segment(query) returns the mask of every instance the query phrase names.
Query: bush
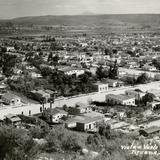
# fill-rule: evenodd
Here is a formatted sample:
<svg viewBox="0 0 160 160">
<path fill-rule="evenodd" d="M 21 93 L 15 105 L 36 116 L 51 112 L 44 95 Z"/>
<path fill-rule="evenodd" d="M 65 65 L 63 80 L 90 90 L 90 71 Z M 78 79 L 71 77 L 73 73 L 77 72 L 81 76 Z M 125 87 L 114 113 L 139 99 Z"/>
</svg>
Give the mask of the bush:
<svg viewBox="0 0 160 160">
<path fill-rule="evenodd" d="M 0 127 L 0 159 L 11 160 L 30 160 L 34 159 L 37 155 L 39 151 L 39 148 L 34 141 L 32 137 L 26 130 L 13 128 L 12 126 L 2 126 L 4 127 Z"/>
<path fill-rule="evenodd" d="M 76 152 L 80 150 L 81 150 L 82 146 L 81 142 L 79 141 L 79 137 L 75 134 L 61 127 L 59 128 L 58 128 L 51 130 L 49 134 L 46 137 L 47 144 L 46 149 L 49 152 L 53 152 L 57 151 L 61 152 L 65 151 Z"/>
</svg>

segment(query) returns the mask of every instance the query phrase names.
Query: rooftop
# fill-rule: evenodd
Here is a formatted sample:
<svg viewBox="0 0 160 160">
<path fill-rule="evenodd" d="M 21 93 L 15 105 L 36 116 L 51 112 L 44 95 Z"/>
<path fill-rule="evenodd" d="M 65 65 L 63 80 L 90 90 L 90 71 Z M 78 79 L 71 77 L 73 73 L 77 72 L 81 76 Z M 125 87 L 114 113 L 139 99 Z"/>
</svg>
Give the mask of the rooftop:
<svg viewBox="0 0 160 160">
<path fill-rule="evenodd" d="M 119 81 L 118 80 L 108 79 L 107 78 L 106 82 L 110 83 L 114 83 Z"/>
<path fill-rule="evenodd" d="M 106 95 L 106 96 L 120 101 L 125 101 L 126 100 L 136 98 L 133 96 L 129 96 L 122 94 L 117 95 L 111 94 Z"/>
<path fill-rule="evenodd" d="M 13 122 L 21 121 L 21 120 L 17 115 L 11 114 L 7 114 L 9 115 L 4 116 L 9 119 Z"/>
<path fill-rule="evenodd" d="M 108 83 L 101 82 L 97 82 L 95 83 L 93 84 L 95 85 L 99 85 L 97 86 L 102 85 L 108 85 Z"/>
<path fill-rule="evenodd" d="M 86 116 L 82 115 L 84 116 L 76 116 L 66 121 L 66 123 L 85 123 L 85 124 L 93 122 L 102 120 L 104 118 L 102 116 L 98 116 L 92 117 Z"/>
<path fill-rule="evenodd" d="M 144 130 L 147 134 L 150 134 L 160 131 L 160 127 L 153 126 Z"/>
<path fill-rule="evenodd" d="M 19 98 L 19 97 L 11 93 L 6 93 L 1 97 L 3 97 L 10 100 L 17 98 Z"/>
<path fill-rule="evenodd" d="M 52 108 L 54 109 L 49 108 L 48 109 L 43 112 L 45 112 L 49 114 L 50 115 L 55 115 L 59 113 L 63 114 L 67 114 L 67 112 L 61 109 L 57 108 Z"/>
<path fill-rule="evenodd" d="M 85 70 L 81 68 L 68 67 L 64 67 L 62 68 L 63 67 L 57 69 L 63 72 L 67 72 L 75 70 Z"/>
<path fill-rule="evenodd" d="M 129 124 L 125 122 L 118 122 L 116 123 L 115 123 L 111 125 L 111 129 L 119 129 L 120 128 L 129 126 Z"/>
<path fill-rule="evenodd" d="M 83 116 L 83 120 L 82 118 L 79 122 L 78 120 L 77 123 L 83 123 L 87 124 L 93 122 L 99 121 L 103 119 L 101 116 L 96 117 L 92 117 L 92 118 L 87 116 Z"/>
</svg>

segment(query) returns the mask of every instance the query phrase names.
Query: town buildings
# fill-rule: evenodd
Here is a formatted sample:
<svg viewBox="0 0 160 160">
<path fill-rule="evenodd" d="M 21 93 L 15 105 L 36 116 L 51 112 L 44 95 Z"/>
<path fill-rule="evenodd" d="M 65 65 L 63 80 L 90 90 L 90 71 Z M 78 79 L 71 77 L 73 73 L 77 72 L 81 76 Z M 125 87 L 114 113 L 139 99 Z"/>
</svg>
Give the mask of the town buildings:
<svg viewBox="0 0 160 160">
<path fill-rule="evenodd" d="M 3 102 L 9 105 L 20 105 L 21 103 L 21 98 L 13 94 L 9 93 L 4 93 L 6 94 L 2 95 L 2 101 L 5 101 Z"/>
<path fill-rule="evenodd" d="M 101 83 L 99 82 L 98 84 L 98 82 L 93 85 L 96 87 L 96 91 L 100 93 L 108 91 L 108 83 Z"/>
<path fill-rule="evenodd" d="M 106 96 L 106 102 L 113 105 L 119 105 L 117 104 L 122 105 L 126 105 L 135 106 L 135 97 L 131 96 L 133 97 L 129 96 L 120 94 L 120 95 L 109 94 L 107 95 Z"/>
</svg>

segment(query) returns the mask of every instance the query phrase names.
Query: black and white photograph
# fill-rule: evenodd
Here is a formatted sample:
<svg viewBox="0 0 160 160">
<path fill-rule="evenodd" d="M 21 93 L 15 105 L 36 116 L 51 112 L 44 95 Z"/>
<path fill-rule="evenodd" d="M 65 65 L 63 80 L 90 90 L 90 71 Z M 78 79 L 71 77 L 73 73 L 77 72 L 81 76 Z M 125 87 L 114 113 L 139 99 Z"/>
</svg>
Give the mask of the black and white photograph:
<svg viewBox="0 0 160 160">
<path fill-rule="evenodd" d="M 160 0 L 0 0 L 0 160 L 160 160 Z"/>
</svg>

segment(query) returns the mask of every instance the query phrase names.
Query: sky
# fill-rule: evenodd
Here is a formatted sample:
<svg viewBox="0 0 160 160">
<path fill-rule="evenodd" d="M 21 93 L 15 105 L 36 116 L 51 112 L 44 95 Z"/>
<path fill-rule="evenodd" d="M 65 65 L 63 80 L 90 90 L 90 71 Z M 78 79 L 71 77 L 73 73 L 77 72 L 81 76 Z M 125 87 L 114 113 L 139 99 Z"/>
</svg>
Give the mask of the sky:
<svg viewBox="0 0 160 160">
<path fill-rule="evenodd" d="M 85 12 L 89 12 L 97 14 L 113 14 L 144 13 L 160 13 L 160 0 L 0 0 L 0 19 L 9 19 L 17 17 L 33 16 L 48 15 L 74 15 L 81 14 Z"/>
</svg>

